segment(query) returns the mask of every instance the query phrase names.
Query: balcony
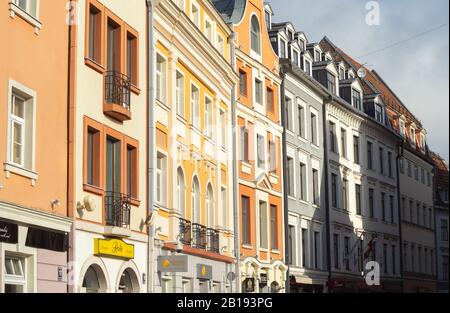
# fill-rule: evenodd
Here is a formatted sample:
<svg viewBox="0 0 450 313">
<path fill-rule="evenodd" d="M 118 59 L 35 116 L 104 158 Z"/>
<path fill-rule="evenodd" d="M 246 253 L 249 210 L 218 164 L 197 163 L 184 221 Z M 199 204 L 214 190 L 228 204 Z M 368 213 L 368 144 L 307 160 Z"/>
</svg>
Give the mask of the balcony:
<svg viewBox="0 0 450 313">
<path fill-rule="evenodd" d="M 105 221 L 106 225 L 105 230 L 105 235 L 110 236 L 123 238 L 131 236 L 130 223 L 131 204 L 130 203 L 131 201 L 130 196 L 115 192 L 106 192 L 104 203 L 105 205 L 106 218 Z"/>
<path fill-rule="evenodd" d="M 131 96 L 131 82 L 128 76 L 115 71 L 107 71 L 105 74 L 105 97 L 103 107 L 104 114 L 108 116 L 121 122 L 131 120 L 131 112 L 130 108 Z"/>
<path fill-rule="evenodd" d="M 192 242 L 191 227 L 191 222 L 180 218 L 180 239 L 182 244 L 185 245 L 190 246 Z"/>
<path fill-rule="evenodd" d="M 193 239 L 192 246 L 193 248 L 205 250 L 207 241 L 206 234 L 206 230 L 207 230 L 205 226 L 195 223 L 193 224 L 192 225 L 192 235 Z"/>
<path fill-rule="evenodd" d="M 219 231 L 218 231 L 214 229 L 208 228 L 206 232 L 207 234 L 207 251 L 209 251 L 215 253 L 219 253 Z"/>
</svg>

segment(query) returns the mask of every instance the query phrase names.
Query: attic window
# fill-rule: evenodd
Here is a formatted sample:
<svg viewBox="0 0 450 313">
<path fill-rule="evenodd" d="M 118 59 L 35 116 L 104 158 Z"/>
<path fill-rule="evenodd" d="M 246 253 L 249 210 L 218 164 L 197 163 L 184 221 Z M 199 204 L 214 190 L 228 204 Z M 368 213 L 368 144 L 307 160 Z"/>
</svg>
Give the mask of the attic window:
<svg viewBox="0 0 450 313">
<path fill-rule="evenodd" d="M 354 75 L 353 71 L 348 71 L 348 79 L 354 79 L 355 77 L 355 73 Z"/>
<path fill-rule="evenodd" d="M 301 51 L 305 51 L 306 45 L 305 41 L 302 39 L 300 39 L 299 42 L 300 48 L 303 50 Z"/>
<path fill-rule="evenodd" d="M 381 105 L 377 104 L 375 104 L 375 119 L 380 123 L 384 123 L 384 119 L 383 108 Z"/>
<path fill-rule="evenodd" d="M 316 50 L 314 50 L 314 61 L 316 62 L 320 62 L 321 60 L 321 55 L 320 51 Z"/>
<path fill-rule="evenodd" d="M 288 31 L 289 38 L 292 42 L 294 39 L 294 32 L 290 31 Z"/>
<path fill-rule="evenodd" d="M 280 42 L 280 52 L 279 54 L 280 58 L 286 58 L 286 43 L 285 41 L 281 39 Z"/>
<path fill-rule="evenodd" d="M 405 122 L 402 120 L 400 120 L 399 123 L 399 127 L 401 136 L 404 137 L 405 137 L 406 133 Z"/>
<path fill-rule="evenodd" d="M 339 79 L 341 80 L 345 80 L 345 69 L 343 67 L 339 67 Z"/>
<path fill-rule="evenodd" d="M 260 25 L 258 19 L 255 15 L 253 15 L 251 21 L 251 50 L 260 55 L 261 53 L 261 34 Z"/>
<path fill-rule="evenodd" d="M 416 145 L 415 130 L 412 126 L 410 129 L 410 138 L 411 144 L 415 146 Z"/>
<path fill-rule="evenodd" d="M 266 10 L 265 13 L 265 21 L 266 25 L 269 30 L 271 29 L 271 14 L 270 12 Z"/>
</svg>

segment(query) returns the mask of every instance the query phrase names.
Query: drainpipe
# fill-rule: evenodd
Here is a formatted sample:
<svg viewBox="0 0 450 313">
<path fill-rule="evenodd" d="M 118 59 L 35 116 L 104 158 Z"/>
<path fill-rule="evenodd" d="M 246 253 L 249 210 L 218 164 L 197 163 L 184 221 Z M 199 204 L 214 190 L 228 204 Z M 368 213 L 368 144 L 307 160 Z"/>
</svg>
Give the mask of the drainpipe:
<svg viewBox="0 0 450 313">
<path fill-rule="evenodd" d="M 329 163 L 328 148 L 327 123 L 326 114 L 327 116 L 327 106 L 332 100 L 332 96 L 329 96 L 324 102 L 323 110 L 322 114 L 323 130 L 324 166 L 325 196 L 326 220 L 326 231 L 328 240 L 327 241 L 327 258 L 328 280 L 327 287 L 329 293 L 330 291 L 331 282 L 332 276 L 331 253 L 331 223 L 329 199 L 329 194 L 328 190 L 329 186 Z"/>
<path fill-rule="evenodd" d="M 400 166 L 399 168 L 401 158 L 403 158 L 404 154 L 404 142 L 403 138 L 399 144 L 398 143 L 397 149 L 396 166 L 397 184 L 398 212 L 399 234 L 400 250 L 399 248 L 400 254 L 399 258 L 400 262 L 400 276 L 402 284 L 401 285 L 401 292 L 403 292 L 404 288 L 403 278 L 404 274 L 403 261 L 404 263 L 403 256 L 403 252 L 404 254 L 403 247 L 402 226 L 401 201 L 400 178 Z"/>
<path fill-rule="evenodd" d="M 154 5 L 153 0 L 146 0 L 147 34 L 147 103 L 148 107 L 147 112 L 148 115 L 147 120 L 148 126 L 147 161 L 148 165 L 147 180 L 147 184 L 148 206 L 147 213 L 151 215 L 156 216 L 157 213 L 154 208 L 154 191 L 153 187 L 154 183 L 154 141 L 154 82 L 153 76 L 154 62 Z M 153 262 L 154 256 L 154 226 L 150 224 L 148 225 L 148 241 L 147 280 L 147 293 L 154 293 L 154 266 Z"/>
<path fill-rule="evenodd" d="M 240 263 L 241 263 L 240 256 L 240 229 L 239 216 L 240 218 L 239 209 L 239 197 L 238 180 L 239 176 L 238 169 L 238 160 L 237 137 L 237 95 L 236 86 L 233 86 L 231 93 L 232 102 L 231 106 L 232 112 L 232 128 L 233 160 L 233 206 L 234 228 L 234 248 L 236 261 L 235 268 L 235 281 L 236 285 L 235 292 L 240 294 L 241 290 Z M 229 38 L 231 63 L 233 70 L 236 70 L 236 58 L 235 43 L 236 33 L 233 31 Z"/>
<path fill-rule="evenodd" d="M 285 107 L 285 69 L 283 65 L 281 68 L 280 74 L 282 81 L 280 89 L 281 105 L 281 121 L 283 126 L 282 141 L 282 151 L 283 173 L 283 185 L 285 189 L 289 183 L 287 180 L 287 152 L 286 131 L 286 127 L 285 127 L 287 119 Z M 288 196 L 284 188 L 283 196 L 284 208 L 283 212 L 284 218 L 284 230 L 285 242 L 287 242 L 289 227 L 288 218 L 289 220 L 288 207 Z M 289 264 L 286 271 L 285 292 L 290 293 L 290 278 Z M 285 259 L 287 263 L 290 258 L 289 250 L 285 247 Z"/>
</svg>

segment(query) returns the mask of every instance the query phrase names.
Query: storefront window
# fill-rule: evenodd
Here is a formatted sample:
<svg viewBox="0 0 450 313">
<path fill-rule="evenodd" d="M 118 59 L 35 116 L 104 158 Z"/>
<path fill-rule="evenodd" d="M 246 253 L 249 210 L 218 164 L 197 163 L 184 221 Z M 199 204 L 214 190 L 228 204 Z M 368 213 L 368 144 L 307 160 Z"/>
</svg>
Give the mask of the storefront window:
<svg viewBox="0 0 450 313">
<path fill-rule="evenodd" d="M 84 277 L 83 284 L 82 286 L 86 289 L 86 293 L 99 293 L 100 291 L 100 286 L 99 279 L 97 273 L 93 267 L 92 266 L 88 268 Z"/>
<path fill-rule="evenodd" d="M 23 293 L 25 290 L 26 279 L 25 278 L 25 258 L 14 257 L 6 255 L 5 258 L 5 263 L 4 272 L 5 276 L 4 281 L 4 289 L 5 293 Z"/>
</svg>

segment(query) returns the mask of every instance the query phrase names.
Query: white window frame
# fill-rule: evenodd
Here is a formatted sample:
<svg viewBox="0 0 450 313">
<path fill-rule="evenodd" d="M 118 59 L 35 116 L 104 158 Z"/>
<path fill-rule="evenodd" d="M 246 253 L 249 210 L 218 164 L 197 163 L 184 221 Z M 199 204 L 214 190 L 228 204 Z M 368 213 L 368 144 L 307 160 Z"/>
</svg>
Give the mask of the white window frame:
<svg viewBox="0 0 450 313">
<path fill-rule="evenodd" d="M 219 33 L 217 36 L 217 49 L 222 56 L 224 56 L 225 52 L 225 40 Z"/>
<path fill-rule="evenodd" d="M 3 169 L 7 172 L 7 177 L 10 173 L 14 173 L 33 180 L 33 184 L 38 179 L 38 175 L 35 171 L 36 141 L 36 111 L 37 95 L 35 91 L 21 84 L 14 80 L 10 79 L 9 81 L 8 94 L 8 109 L 7 136 L 7 151 L 6 162 Z M 24 106 L 25 113 L 31 110 L 32 116 L 25 116 L 25 126 L 23 134 L 25 136 L 25 150 L 22 155 L 24 162 L 26 153 L 30 153 L 30 160 L 28 165 L 24 164 L 22 165 L 14 163 L 12 159 L 13 148 L 12 143 L 13 137 L 12 121 L 17 119 L 12 117 L 13 94 L 26 98 Z M 32 128 L 30 132 L 30 138 L 26 137 L 28 131 L 27 126 Z M 26 145 L 31 145 L 31 147 L 26 148 Z M 27 106 L 33 107 L 31 109 Z"/>
<path fill-rule="evenodd" d="M 176 105 L 177 115 L 185 119 L 185 101 L 186 97 L 185 82 L 185 76 L 180 70 L 176 70 L 175 89 L 175 95 Z M 180 80 L 182 84 L 182 86 L 179 86 L 179 85 Z"/>
<path fill-rule="evenodd" d="M 264 85 L 263 81 L 257 77 L 255 77 L 254 82 L 254 100 L 255 104 L 262 105 L 264 104 L 264 94 L 263 96 Z M 257 87 L 258 83 L 261 86 L 260 91 L 260 102 L 257 101 Z"/>
<path fill-rule="evenodd" d="M 303 123 L 303 135 L 302 133 L 300 125 L 299 126 L 299 137 L 305 140 L 309 139 L 308 138 L 308 129 L 309 129 L 307 121 L 307 105 L 301 98 L 297 97 L 297 114 L 300 114 L 299 108 L 300 106 L 303 110 L 302 125 Z M 297 120 L 300 120 L 300 116 L 299 115 Z"/>
<path fill-rule="evenodd" d="M 156 169 L 156 180 L 155 184 L 156 190 L 156 201 L 159 205 L 163 206 L 167 206 L 168 184 L 167 176 L 168 162 L 168 156 L 164 151 L 157 150 Z M 162 164 L 162 168 L 158 168 L 158 160 L 161 159 L 165 162 Z M 160 180 L 158 183 L 158 175 Z"/>
<path fill-rule="evenodd" d="M 310 113 L 309 116 L 310 123 L 311 121 L 312 115 L 314 115 L 316 120 L 315 135 L 316 133 L 316 142 L 313 142 L 312 139 L 313 139 L 312 132 L 310 137 L 311 143 L 315 148 L 320 147 L 321 141 L 320 143 L 319 122 L 320 124 L 319 117 L 319 112 L 311 106 L 309 108 Z M 309 125 L 309 130 L 312 131 L 312 125 Z"/>
<path fill-rule="evenodd" d="M 34 12 L 30 12 L 29 4 L 31 0 L 26 0 L 26 7 L 25 9 L 19 6 L 18 1 L 20 0 L 11 0 L 9 4 L 9 8 L 11 17 L 13 17 L 16 15 L 20 16 L 22 18 L 35 28 L 35 33 L 38 33 L 41 28 L 42 28 L 42 24 L 39 20 L 40 12 L 40 0 L 33 0 L 36 1 L 36 11 Z"/>
<path fill-rule="evenodd" d="M 249 31 L 250 45 L 250 49 L 251 55 L 258 56 L 260 59 L 262 55 L 262 49 L 263 51 L 262 44 L 262 26 L 261 22 L 259 18 L 256 14 L 251 14 L 250 18 L 249 19 Z M 258 43 L 258 47 L 259 51 L 255 51 L 252 46 L 252 24 L 253 18 L 257 18 L 256 19 L 258 23 L 259 31 L 258 38 L 259 42 Z"/>
<path fill-rule="evenodd" d="M 196 2 L 192 1 L 191 2 L 190 13 L 190 17 L 193 23 L 199 28 L 200 28 L 200 10 L 199 6 Z M 194 13 L 194 8 L 196 11 L 196 13 Z"/>
<path fill-rule="evenodd" d="M 220 135 L 221 146 L 223 150 L 226 150 L 227 142 L 227 126 L 226 128 L 227 121 L 226 123 L 227 119 L 226 111 L 222 110 L 224 109 L 219 109 L 219 121 L 220 125 L 221 137 Z"/>
<path fill-rule="evenodd" d="M 192 126 L 198 130 L 200 130 L 201 125 L 200 106 L 200 89 L 197 85 L 192 82 L 191 81 L 190 88 L 190 96 L 189 94 L 190 100 L 190 116 L 191 114 L 190 122 Z M 194 87 L 197 91 L 197 96 L 195 100 L 193 97 L 193 93 Z"/>
<path fill-rule="evenodd" d="M 4 256 L 4 270 L 3 289 L 3 291 L 6 285 L 11 285 L 20 286 L 22 289 L 22 293 L 26 293 L 27 289 L 27 266 L 26 261 L 27 263 L 27 258 L 23 257 L 13 256 L 6 253 Z M 15 274 L 6 274 L 6 266 L 7 258 L 11 262 L 11 266 L 14 272 L 16 268 L 12 262 L 16 262 L 17 260 L 21 274 L 13 273 Z"/>
<path fill-rule="evenodd" d="M 167 95 L 167 58 L 160 53 L 156 53 L 156 67 L 155 72 L 156 78 L 155 82 L 156 86 L 155 91 L 156 100 L 165 105 L 166 105 Z M 161 69 L 158 68 L 161 63 Z M 158 96 L 158 89 L 160 94 Z"/>
<path fill-rule="evenodd" d="M 214 45 L 214 33 L 215 35 L 214 28 L 214 24 L 212 20 L 205 14 L 204 15 L 204 34 L 207 39 Z M 209 24 L 209 27 L 206 26 Z"/>
<path fill-rule="evenodd" d="M 212 132 L 214 121 L 214 111 L 215 113 L 213 100 L 207 95 L 205 95 L 204 99 L 205 109 L 205 113 L 204 117 L 205 121 L 204 120 L 205 128 L 205 134 L 209 139 L 213 139 L 213 132 Z"/>
</svg>

